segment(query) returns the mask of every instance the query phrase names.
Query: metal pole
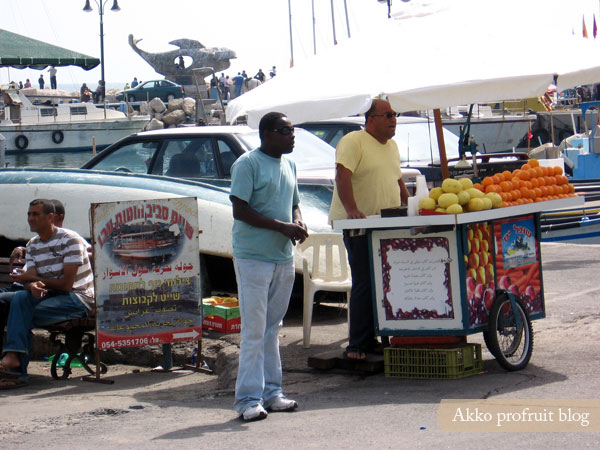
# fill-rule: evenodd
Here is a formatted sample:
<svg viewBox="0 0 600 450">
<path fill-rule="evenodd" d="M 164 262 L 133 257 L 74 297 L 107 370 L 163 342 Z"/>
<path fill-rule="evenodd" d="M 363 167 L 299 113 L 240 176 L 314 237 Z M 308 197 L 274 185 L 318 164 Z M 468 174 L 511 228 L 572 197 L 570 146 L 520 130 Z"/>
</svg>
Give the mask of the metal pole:
<svg viewBox="0 0 600 450">
<path fill-rule="evenodd" d="M 331 7 L 332 21 L 333 37 L 334 45 L 337 45 L 336 33 L 335 26 L 335 22 L 334 9 L 333 0 L 331 0 Z"/>
<path fill-rule="evenodd" d="M 347 2 L 348 1 L 344 0 L 344 5 L 345 13 L 347 28 L 348 38 L 352 37 L 351 36 L 349 23 L 347 6 Z"/>
<path fill-rule="evenodd" d="M 5 166 L 5 142 L 4 144 L 5 139 L 3 135 L 1 133 L 0 136 L 0 168 L 4 168 Z"/>
<path fill-rule="evenodd" d="M 103 4 L 102 0 L 98 1 L 100 20 L 100 40 L 101 62 L 101 80 L 104 87 L 105 85 L 105 81 L 104 58 L 104 47 L 103 36 L 104 38 L 103 29 Z"/>
<path fill-rule="evenodd" d="M 288 0 L 289 18 L 289 23 L 290 43 L 290 56 L 291 54 L 290 61 L 290 67 L 294 67 L 293 45 L 292 30 L 292 19 L 291 4 L 291 0 Z"/>
<path fill-rule="evenodd" d="M 316 24 L 314 8 L 314 0 L 311 1 L 312 5 L 312 16 L 313 36 L 313 40 L 314 52 L 315 56 L 317 52 L 316 45 L 316 33 L 315 28 L 316 30 Z"/>
</svg>

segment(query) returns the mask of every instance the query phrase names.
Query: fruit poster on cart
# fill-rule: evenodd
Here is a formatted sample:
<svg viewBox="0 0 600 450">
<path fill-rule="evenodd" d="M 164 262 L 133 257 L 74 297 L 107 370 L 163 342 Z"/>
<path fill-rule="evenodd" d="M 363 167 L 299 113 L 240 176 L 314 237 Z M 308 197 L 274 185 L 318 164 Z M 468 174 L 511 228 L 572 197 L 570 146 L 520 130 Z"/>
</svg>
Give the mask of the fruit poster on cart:
<svg viewBox="0 0 600 450">
<path fill-rule="evenodd" d="M 201 289 L 198 235 L 198 212 L 196 198 L 177 198 L 131 201 L 92 204 L 93 257 L 97 308 L 97 341 L 100 349 L 162 344 L 195 339 L 200 335 L 202 327 Z"/>
<path fill-rule="evenodd" d="M 532 264 L 536 261 L 535 223 L 532 217 L 528 219 L 517 220 L 501 223 L 501 230 L 502 254 L 505 269 Z"/>
<path fill-rule="evenodd" d="M 524 216 L 500 221 L 494 223 L 494 236 L 497 250 L 495 262 L 496 270 L 497 289 L 511 292 L 522 301 L 525 308 L 531 315 L 543 311 L 543 292 L 541 288 L 541 282 L 540 261 L 534 216 Z"/>
</svg>

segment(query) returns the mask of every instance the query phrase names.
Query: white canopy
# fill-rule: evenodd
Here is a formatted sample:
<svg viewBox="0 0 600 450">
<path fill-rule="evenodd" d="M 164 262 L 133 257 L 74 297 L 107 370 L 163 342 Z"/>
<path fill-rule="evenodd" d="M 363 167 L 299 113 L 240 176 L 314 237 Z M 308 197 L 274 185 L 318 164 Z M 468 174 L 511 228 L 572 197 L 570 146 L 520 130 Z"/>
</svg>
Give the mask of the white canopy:
<svg viewBox="0 0 600 450">
<path fill-rule="evenodd" d="M 555 0 L 506 0 L 502 3 L 467 0 L 453 0 L 452 5 L 430 14 L 383 21 L 374 25 L 368 34 L 354 37 L 286 71 L 282 71 L 274 79 L 230 102 L 227 109 L 227 121 L 232 121 L 248 113 L 248 124 L 255 128 L 265 112 L 276 111 L 284 112 L 293 123 L 364 113 L 368 108 L 372 98 L 385 94 L 398 112 L 446 107 L 463 104 L 535 97 L 542 95 L 557 73 L 559 90 L 578 85 L 600 82 L 599 46 L 592 38 L 591 12 L 589 27 L 590 39 L 581 38 L 581 18 L 575 36 L 572 24 L 548 23 L 547 17 L 557 17 L 564 21 L 565 3 Z"/>
</svg>

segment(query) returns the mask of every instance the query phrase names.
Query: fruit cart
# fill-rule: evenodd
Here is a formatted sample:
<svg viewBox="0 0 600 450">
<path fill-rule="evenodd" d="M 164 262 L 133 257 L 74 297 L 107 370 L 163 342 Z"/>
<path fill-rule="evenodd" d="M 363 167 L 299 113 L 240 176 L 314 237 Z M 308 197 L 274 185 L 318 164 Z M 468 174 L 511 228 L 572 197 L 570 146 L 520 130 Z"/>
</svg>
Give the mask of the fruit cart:
<svg viewBox="0 0 600 450">
<path fill-rule="evenodd" d="M 336 229 L 365 229 L 369 235 L 376 333 L 386 336 L 464 336 L 483 331 L 486 346 L 506 370 L 519 370 L 527 365 L 531 356 L 533 341 L 531 321 L 545 317 L 545 309 L 540 244 L 540 213 L 544 211 L 581 206 L 584 198 L 573 197 L 476 212 L 406 217 L 390 217 L 372 216 L 362 219 L 334 221 Z"/>
</svg>

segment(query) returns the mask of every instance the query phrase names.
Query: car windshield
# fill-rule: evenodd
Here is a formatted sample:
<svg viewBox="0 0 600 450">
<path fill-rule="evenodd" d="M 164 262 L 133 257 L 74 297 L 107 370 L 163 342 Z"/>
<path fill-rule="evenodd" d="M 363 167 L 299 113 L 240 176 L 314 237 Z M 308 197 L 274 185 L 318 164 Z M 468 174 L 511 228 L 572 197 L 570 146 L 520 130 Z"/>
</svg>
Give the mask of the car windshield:
<svg viewBox="0 0 600 450">
<path fill-rule="evenodd" d="M 146 174 L 150 163 L 161 142 L 156 141 L 144 141 L 142 142 L 134 142 L 123 146 L 99 160 L 91 169 L 98 170 L 131 172 L 141 174 Z"/>
<path fill-rule="evenodd" d="M 332 147 L 306 130 L 295 128 L 295 144 L 294 151 L 289 155 L 295 162 L 298 171 L 314 170 L 319 169 L 331 169 L 335 167 L 335 151 Z M 238 134 L 238 138 L 250 149 L 254 149 L 260 147 L 260 140 L 258 131 Z"/>
</svg>

